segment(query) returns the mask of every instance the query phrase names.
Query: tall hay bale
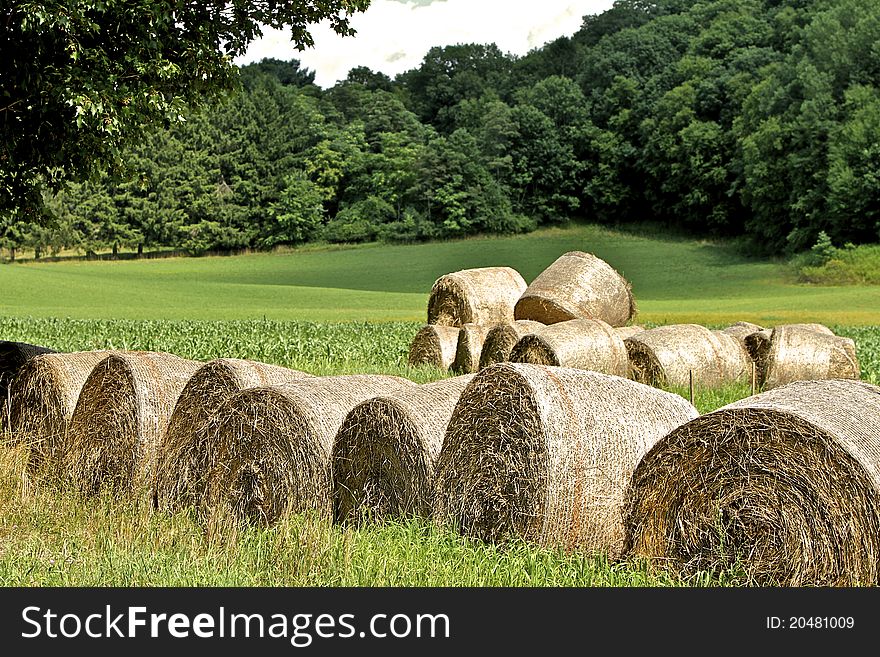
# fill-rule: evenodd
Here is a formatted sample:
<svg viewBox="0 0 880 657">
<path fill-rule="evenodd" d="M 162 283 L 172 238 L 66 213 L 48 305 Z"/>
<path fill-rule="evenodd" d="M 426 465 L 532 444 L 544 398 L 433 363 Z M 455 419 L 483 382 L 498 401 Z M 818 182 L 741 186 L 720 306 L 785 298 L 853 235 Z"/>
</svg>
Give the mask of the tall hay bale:
<svg viewBox="0 0 880 657">
<path fill-rule="evenodd" d="M 794 381 L 824 379 L 860 379 L 860 367 L 856 352 L 855 344 L 852 339 L 827 334 L 794 325 L 784 325 L 774 329 L 769 343 L 759 363 L 759 381 L 764 389 L 771 389 Z"/>
<path fill-rule="evenodd" d="M 629 325 L 631 326 L 614 327 L 615 332 L 619 335 L 622 340 L 624 340 L 645 330 L 646 330 L 643 326 L 635 325 Z"/>
<path fill-rule="evenodd" d="M 332 511 L 332 483 L 330 464 L 333 441 L 346 415 L 358 404 L 371 398 L 417 387 L 410 381 L 397 377 L 370 375 L 314 377 L 277 386 L 246 389 L 232 396 L 220 408 L 212 425 L 216 458 L 206 477 L 206 488 L 203 507 L 206 513 L 261 524 L 271 524 L 287 513 L 313 510 L 330 515 Z"/>
<path fill-rule="evenodd" d="M 157 451 L 178 398 L 190 378 L 202 364 L 167 353 L 130 351 L 110 354 L 96 365 L 83 386 L 70 422 L 68 447 L 63 458 L 63 472 L 84 495 L 94 495 L 106 489 L 117 495 L 144 492 L 152 489 Z"/>
<path fill-rule="evenodd" d="M 837 380 L 798 382 L 730 404 L 678 428 L 653 447 L 635 471 L 627 497 L 626 527 L 629 551 L 686 575 L 697 571 L 742 568 L 750 579 L 762 584 L 801 586 L 877 585 L 880 549 L 880 388 L 863 382 Z"/>
<path fill-rule="evenodd" d="M 458 338 L 455 358 L 451 367 L 452 371 L 461 375 L 475 372 L 479 370 L 482 348 L 490 327 L 478 324 L 466 324 L 461 327 Z"/>
<path fill-rule="evenodd" d="M 11 439 L 16 444 L 25 444 L 28 449 L 28 468 L 31 473 L 58 474 L 67 439 L 69 423 L 82 387 L 95 366 L 109 355 L 107 351 L 65 353 L 46 353 L 36 356 L 25 363 L 12 383 L 10 390 L 9 426 Z"/>
<path fill-rule="evenodd" d="M 434 496 L 434 517 L 438 523 L 452 525 L 465 535 L 499 543 L 518 537 L 546 547 L 574 549 L 617 556 L 624 546 L 623 509 L 625 488 L 637 463 L 653 444 L 673 429 L 697 416 L 697 410 L 681 397 L 622 378 L 582 370 L 524 364 L 504 363 L 482 370 L 464 390 L 452 414 L 437 465 Z"/>
<path fill-rule="evenodd" d="M 37 355 L 58 353 L 54 350 L 49 348 L 22 342 L 6 341 L 0 341 L 0 410 L 3 414 L 0 418 L 0 427 L 6 420 L 9 386 L 18 373 L 25 365 L 29 361 Z"/>
<path fill-rule="evenodd" d="M 243 389 L 281 384 L 305 378 L 312 378 L 309 374 L 283 367 L 247 360 L 221 358 L 202 365 L 187 382 L 176 403 L 163 438 L 158 448 L 154 494 L 154 502 L 157 507 L 167 510 L 175 510 L 197 505 L 204 491 L 204 475 L 214 461 L 210 431 L 210 420 L 225 400 Z"/>
<path fill-rule="evenodd" d="M 409 364 L 415 366 L 426 364 L 445 371 L 451 367 L 455 358 L 460 328 L 451 326 L 425 325 L 416 335 L 411 342 L 408 359 Z"/>
<path fill-rule="evenodd" d="M 337 521 L 361 523 L 367 520 L 382 521 L 386 519 L 430 516 L 435 466 L 451 414 L 464 388 L 472 379 L 474 375 L 465 375 L 387 394 L 358 404 L 346 416 L 335 438 L 332 453 L 332 468 L 334 491 L 334 515 Z"/>
<path fill-rule="evenodd" d="M 561 256 L 538 276 L 528 287 L 517 302 L 514 313 L 516 319 L 531 320 L 549 324 L 575 319 L 599 319 L 613 326 L 624 326 L 636 315 L 636 306 L 629 282 L 607 263 L 594 255 L 574 250 Z"/>
<path fill-rule="evenodd" d="M 470 323 L 487 325 L 514 321 L 513 311 L 515 305 L 527 286 L 522 276 L 515 270 L 509 267 L 488 267 L 463 270 L 442 276 L 433 285 L 428 302 L 427 323 L 440 325 L 459 326 Z"/>
<path fill-rule="evenodd" d="M 500 362 L 509 362 L 511 352 L 516 343 L 525 335 L 538 332 L 546 325 L 528 320 L 519 320 L 514 322 L 501 324 L 492 327 L 487 334 L 480 355 L 479 369 L 483 369 Z"/>
<path fill-rule="evenodd" d="M 642 383 L 655 386 L 689 386 L 691 371 L 695 384 L 708 388 L 716 388 L 738 380 L 746 380 L 751 374 L 751 365 L 746 353 L 741 349 L 735 339 L 721 332 L 714 332 L 697 324 L 678 324 L 657 327 L 640 333 L 625 340 L 633 379 Z"/>
<path fill-rule="evenodd" d="M 629 362 L 624 342 L 614 328 L 600 320 L 570 320 L 546 326 L 540 333 L 524 336 L 513 348 L 510 358 L 511 362 L 558 366 L 590 370 L 627 378 L 629 371 Z"/>
</svg>

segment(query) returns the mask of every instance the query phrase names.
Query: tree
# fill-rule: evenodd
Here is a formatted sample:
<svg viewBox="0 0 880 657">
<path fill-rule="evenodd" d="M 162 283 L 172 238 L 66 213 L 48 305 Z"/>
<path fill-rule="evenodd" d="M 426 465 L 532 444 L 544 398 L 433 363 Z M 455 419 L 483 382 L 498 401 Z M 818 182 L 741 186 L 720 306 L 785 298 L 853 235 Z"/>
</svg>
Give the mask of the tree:
<svg viewBox="0 0 880 657">
<path fill-rule="evenodd" d="M 119 0 L 9 0 L 0 11 L 4 41 L 0 69 L 0 212 L 37 216 L 43 208 L 41 189 L 57 189 L 68 179 L 94 178 L 100 171 L 122 172 L 124 147 L 137 141 L 147 126 L 182 121 L 185 108 L 211 102 L 237 86 L 237 70 L 232 61 L 260 34 L 261 26 L 291 28 L 293 46 L 301 50 L 313 44 L 308 25 L 327 19 L 338 35 L 351 35 L 350 15 L 366 10 L 370 0 L 219 1 L 191 2 L 187 0 L 123 2 Z"/>
</svg>

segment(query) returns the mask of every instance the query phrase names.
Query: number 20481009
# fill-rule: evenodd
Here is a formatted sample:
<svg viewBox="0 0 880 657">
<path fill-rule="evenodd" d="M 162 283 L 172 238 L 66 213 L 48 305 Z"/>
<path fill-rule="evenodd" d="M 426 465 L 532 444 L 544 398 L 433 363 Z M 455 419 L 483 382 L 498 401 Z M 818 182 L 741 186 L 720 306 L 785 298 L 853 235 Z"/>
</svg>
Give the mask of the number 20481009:
<svg viewBox="0 0 880 657">
<path fill-rule="evenodd" d="M 796 616 L 786 617 L 768 616 L 766 620 L 766 627 L 769 629 L 853 629 L 855 625 L 855 619 L 850 616 Z"/>
</svg>

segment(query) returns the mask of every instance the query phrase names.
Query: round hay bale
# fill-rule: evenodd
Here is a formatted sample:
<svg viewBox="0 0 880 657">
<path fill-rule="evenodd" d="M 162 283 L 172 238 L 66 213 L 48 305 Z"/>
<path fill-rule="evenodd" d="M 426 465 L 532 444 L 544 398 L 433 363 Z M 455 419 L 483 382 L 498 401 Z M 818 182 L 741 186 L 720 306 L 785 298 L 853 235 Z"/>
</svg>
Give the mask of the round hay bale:
<svg viewBox="0 0 880 657">
<path fill-rule="evenodd" d="M 626 346 L 617 331 L 601 320 L 570 320 L 546 326 L 540 333 L 524 336 L 513 348 L 510 358 L 511 362 L 568 367 L 589 370 L 625 377 L 629 375 L 629 363 Z"/>
<path fill-rule="evenodd" d="M 246 360 L 221 358 L 202 365 L 191 377 L 178 398 L 157 454 L 154 504 L 159 508 L 172 511 L 197 505 L 204 491 L 204 475 L 213 463 L 214 452 L 211 448 L 210 421 L 223 402 L 242 389 L 275 385 L 305 378 L 312 378 L 309 374 L 279 366 Z"/>
<path fill-rule="evenodd" d="M 94 495 L 104 490 L 119 494 L 151 490 L 157 451 L 178 398 L 190 378 L 202 364 L 166 352 L 113 352 L 95 366 L 82 388 L 69 425 L 69 438 L 63 466 L 65 476 L 85 495 Z"/>
<path fill-rule="evenodd" d="M 742 568 L 749 579 L 760 584 L 790 586 L 832 586 L 877 585 L 880 548 L 880 388 L 863 382 L 837 380 L 798 382 L 736 402 L 678 428 L 653 447 L 635 471 L 627 497 L 626 527 L 628 551 L 685 575 L 698 571 L 725 571 Z"/>
<path fill-rule="evenodd" d="M 624 340 L 646 330 L 643 326 L 635 325 L 629 325 L 631 326 L 615 327 L 614 330 L 622 340 Z"/>
<path fill-rule="evenodd" d="M 206 514 L 259 524 L 272 524 L 286 513 L 314 510 L 331 515 L 332 511 L 332 485 L 330 462 L 333 441 L 346 415 L 358 404 L 371 398 L 406 389 L 417 388 L 413 382 L 398 377 L 371 375 L 348 375 L 310 378 L 277 386 L 247 389 L 235 394 L 222 405 L 212 422 L 213 441 L 216 457 L 206 476 L 206 487 L 203 508 Z"/>
<path fill-rule="evenodd" d="M 457 343 L 455 358 L 451 367 L 452 371 L 458 374 L 467 374 L 479 371 L 482 348 L 489 330 L 488 326 L 477 324 L 465 324 L 460 330 Z"/>
<path fill-rule="evenodd" d="M 754 333 L 765 330 L 764 328 L 758 325 L 743 321 L 737 322 L 722 330 L 722 332 L 736 339 L 748 350 L 746 343 L 746 338 Z"/>
<path fill-rule="evenodd" d="M 760 382 L 766 377 L 767 363 L 770 353 L 772 334 L 775 329 L 763 329 L 745 336 L 744 340 L 746 348 L 757 366 Z M 809 331 L 829 336 L 834 336 L 833 332 L 827 327 L 821 324 L 811 323 L 793 324 L 780 325 L 774 328 L 791 328 L 800 331 Z"/>
<path fill-rule="evenodd" d="M 480 355 L 479 369 L 484 368 L 500 362 L 508 362 L 513 346 L 525 335 L 537 332 L 546 326 L 538 322 L 523 320 L 496 325 L 488 331 Z"/>
<path fill-rule="evenodd" d="M 613 326 L 624 326 L 636 315 L 636 306 L 629 282 L 607 263 L 594 255 L 574 250 L 563 255 L 542 272 L 528 287 L 517 302 L 514 313 L 516 319 L 539 321 L 547 325 L 573 319 L 599 319 Z"/>
<path fill-rule="evenodd" d="M 794 381 L 824 379 L 860 379 L 860 367 L 856 352 L 855 344 L 852 339 L 831 335 L 794 325 L 783 325 L 774 329 L 767 349 L 759 366 L 759 383 L 765 389 L 771 389 Z"/>
<path fill-rule="evenodd" d="M 22 342 L 6 341 L 0 341 L 0 408 L 3 412 L 0 418 L 0 427 L 6 418 L 6 405 L 8 400 L 9 388 L 12 381 L 25 364 L 37 355 L 58 353 L 54 350 L 49 348 Z"/>
<path fill-rule="evenodd" d="M 362 402 L 349 412 L 336 436 L 332 452 L 332 467 L 334 491 L 334 516 L 337 521 L 359 523 L 369 520 L 378 521 L 399 518 L 430 516 L 435 466 L 451 414 L 464 388 L 472 379 L 474 375 L 465 375 L 391 393 Z"/>
<path fill-rule="evenodd" d="M 745 380 L 751 375 L 751 364 L 735 339 L 721 332 L 715 332 L 697 324 L 679 324 L 657 327 L 640 333 L 625 340 L 633 379 L 649 385 L 687 387 L 690 381 L 690 372 L 693 372 L 694 383 L 707 388 L 716 388 L 740 379 Z"/>
<path fill-rule="evenodd" d="M 464 390 L 450 420 L 437 465 L 434 495 L 434 521 L 453 526 L 465 535 L 496 543 L 519 537 L 546 547 L 572 549 L 618 556 L 624 545 L 623 507 L 625 490 L 635 466 L 653 444 L 673 429 L 697 416 L 697 410 L 681 397 L 622 378 L 583 370 L 524 364 L 504 363 L 482 370 Z"/>
<path fill-rule="evenodd" d="M 410 365 L 415 366 L 426 364 L 445 371 L 451 367 L 455 358 L 460 328 L 451 326 L 425 325 L 416 335 L 413 339 L 410 346 L 408 361 Z"/>
<path fill-rule="evenodd" d="M 459 326 L 470 323 L 489 325 L 514 321 L 513 311 L 515 305 L 527 286 L 522 276 L 515 270 L 509 267 L 489 267 L 463 270 L 442 276 L 433 284 L 428 303 L 427 324 Z"/>
<path fill-rule="evenodd" d="M 25 363 L 10 386 L 9 426 L 12 443 L 26 445 L 28 449 L 28 469 L 32 474 L 37 473 L 58 475 L 62 456 L 67 442 L 68 426 L 82 387 L 95 366 L 108 355 L 107 351 L 67 353 L 46 353 L 36 356 Z"/>
</svg>

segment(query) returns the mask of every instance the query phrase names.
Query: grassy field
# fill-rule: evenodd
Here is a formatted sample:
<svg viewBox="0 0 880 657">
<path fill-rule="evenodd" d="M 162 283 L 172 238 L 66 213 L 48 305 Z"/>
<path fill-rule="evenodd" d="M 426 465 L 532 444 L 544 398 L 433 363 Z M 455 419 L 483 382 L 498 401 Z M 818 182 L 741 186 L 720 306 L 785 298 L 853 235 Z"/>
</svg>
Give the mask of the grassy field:
<svg viewBox="0 0 880 657">
<path fill-rule="evenodd" d="M 656 323 L 695 322 L 716 324 L 743 319 L 766 324 L 801 321 L 854 325 L 880 325 L 880 286 L 822 287 L 796 283 L 796 275 L 786 264 L 746 258 L 730 245 L 683 239 L 643 236 L 586 225 L 560 229 L 546 229 L 525 236 L 485 238 L 405 246 L 371 245 L 350 248 L 306 249 L 280 253 L 224 257 L 151 259 L 138 261 L 29 262 L 0 266 L 0 315 L 102 319 L 299 320 L 325 322 L 418 321 L 424 319 L 427 296 L 434 280 L 444 273 L 470 267 L 508 265 L 518 269 L 529 281 L 563 252 L 579 249 L 591 252 L 608 261 L 631 281 L 640 308 L 639 321 Z"/>
</svg>

